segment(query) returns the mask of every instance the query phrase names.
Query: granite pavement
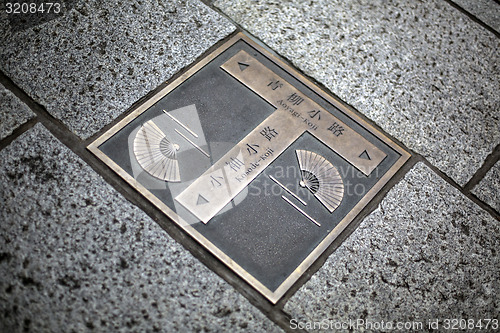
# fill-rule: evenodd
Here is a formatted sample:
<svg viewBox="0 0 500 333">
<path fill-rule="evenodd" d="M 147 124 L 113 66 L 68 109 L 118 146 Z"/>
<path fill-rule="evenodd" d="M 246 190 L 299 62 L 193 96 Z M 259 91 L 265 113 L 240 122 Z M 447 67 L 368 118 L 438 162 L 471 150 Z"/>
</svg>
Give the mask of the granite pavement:
<svg viewBox="0 0 500 333">
<path fill-rule="evenodd" d="M 35 117 L 35 114 L 30 110 L 28 106 L 18 99 L 11 91 L 6 89 L 1 83 L 0 86 L 0 120 L 1 118 L 0 127 L 0 140 L 1 140 L 12 134 L 15 129 L 27 121 Z"/>
<path fill-rule="evenodd" d="M 6 15 L 0 15 L 0 67 L 13 81 L 39 103 L 45 106 L 49 113 L 61 120 L 73 131 L 82 138 L 88 138 L 125 111 L 136 102 L 180 70 L 190 64 L 218 41 L 234 31 L 235 26 L 198 0 L 185 0 L 165 1 L 148 0 L 143 1 L 128 1 L 125 5 L 120 2 L 106 1 L 78 1 L 62 15 L 48 22 L 22 30 L 12 27 Z"/>
<path fill-rule="evenodd" d="M 392 323 L 395 329 L 397 322 L 422 322 L 428 332 L 428 322 L 440 319 L 443 326 L 445 318 L 470 318 L 474 320 L 499 317 L 500 299 L 499 295 L 500 281 L 500 223 L 456 189 L 439 177 L 423 163 L 418 163 L 387 195 L 379 205 L 329 258 L 320 270 L 290 299 L 285 308 L 297 322 L 320 322 L 325 319 L 335 323 L 363 320 L 365 324 L 354 327 L 354 331 L 394 331 L 390 329 L 370 329 L 367 323 Z"/>
<path fill-rule="evenodd" d="M 41 107 L 37 116 L 10 91 L 0 84 L 0 142 L 0 173 L 0 332 L 71 332 L 261 332 L 296 331 L 282 319 L 289 317 L 297 323 L 342 323 L 350 321 L 422 323 L 424 332 L 430 320 L 449 318 L 499 318 L 500 298 L 500 217 L 500 161 L 490 155 L 500 142 L 500 96 L 499 37 L 444 0 L 405 1 L 401 0 L 312 1 L 238 0 L 132 0 L 128 2 L 65 0 L 62 13 L 24 23 L 0 10 L 0 70 Z M 315 80 L 372 120 L 377 125 L 419 155 L 412 158 L 416 164 L 394 183 L 379 203 L 315 273 L 289 298 L 275 307 L 257 297 L 250 302 L 237 290 L 255 291 L 242 282 L 236 290 L 173 239 L 141 209 L 129 202 L 84 161 L 92 154 L 81 149 L 85 142 L 157 87 L 173 77 L 237 29 L 239 25 Z M 452 0 L 498 32 L 498 3 L 493 0 L 468 1 Z M 399 331 L 358 326 L 354 331 Z M 494 163 L 482 179 L 475 173 Z M 343 331 L 333 327 L 323 330 L 311 326 L 308 331 Z M 21 126 L 34 117 L 39 122 L 33 127 Z M 83 157 L 78 157 L 63 142 Z"/>
<path fill-rule="evenodd" d="M 497 162 L 487 173 L 483 179 L 476 185 L 472 191 L 475 195 L 483 201 L 490 205 L 495 210 L 500 213 L 500 162 Z"/>
<path fill-rule="evenodd" d="M 499 55 L 500 42 L 497 37 L 443 0 L 412 1 L 396 0 L 326 1 L 286 1 L 218 0 L 213 3 L 235 21 L 349 104 L 353 106 L 410 148 L 421 154 L 458 183 L 464 185 L 481 166 L 484 160 L 500 142 L 500 79 Z"/>
<path fill-rule="evenodd" d="M 470 13 L 488 25 L 495 30 L 500 33 L 500 2 L 493 0 L 476 0 L 472 1 L 466 0 L 453 0 L 453 2 L 457 4 Z"/>
<path fill-rule="evenodd" d="M 128 202 L 80 159 L 51 135 L 42 125 L 38 124 L 0 152 L 0 221 L 0 331 L 80 332 L 84 331 L 117 332 L 167 332 L 182 331 L 215 332 L 228 331 L 277 332 L 281 330 L 217 275 L 204 266 L 180 245 L 173 240 L 152 220 L 143 212 Z"/>
</svg>

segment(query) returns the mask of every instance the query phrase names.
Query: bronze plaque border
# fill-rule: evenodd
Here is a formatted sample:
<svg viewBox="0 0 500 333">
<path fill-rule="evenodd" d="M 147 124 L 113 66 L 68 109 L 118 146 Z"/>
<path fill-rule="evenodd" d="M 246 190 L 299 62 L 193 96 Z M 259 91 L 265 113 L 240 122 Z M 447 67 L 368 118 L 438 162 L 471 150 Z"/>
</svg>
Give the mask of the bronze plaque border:
<svg viewBox="0 0 500 333">
<path fill-rule="evenodd" d="M 173 221 L 198 242 L 271 302 L 275 305 L 279 300 L 353 220 L 393 176 L 406 162 L 412 155 L 382 133 L 369 124 L 353 111 L 315 85 L 314 83 L 249 37 L 243 33 L 239 32 L 180 76 L 150 98 L 86 147 L 86 148 L 101 160 Z M 293 77 L 305 85 L 321 97 L 333 105 L 401 155 L 399 159 L 393 165 L 339 223 L 302 262 L 274 292 L 266 287 L 207 239 L 199 232 L 187 223 L 143 186 L 100 150 L 99 146 L 109 139 L 130 122 L 144 112 L 170 92 L 239 40 L 243 40 L 255 48 L 275 64 L 280 67 Z"/>
</svg>

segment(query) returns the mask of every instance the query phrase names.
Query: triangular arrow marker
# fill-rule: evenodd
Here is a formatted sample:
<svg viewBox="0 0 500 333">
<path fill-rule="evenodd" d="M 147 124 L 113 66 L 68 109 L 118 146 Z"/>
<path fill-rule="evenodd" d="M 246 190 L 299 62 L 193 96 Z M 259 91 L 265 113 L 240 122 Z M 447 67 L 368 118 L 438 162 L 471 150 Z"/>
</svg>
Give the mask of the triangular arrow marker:
<svg viewBox="0 0 500 333">
<path fill-rule="evenodd" d="M 371 160 L 371 158 L 365 149 L 359 156 L 359 158 L 365 159 L 367 160 Z"/>
<path fill-rule="evenodd" d="M 200 205 L 208 203 L 209 201 L 206 199 L 200 194 L 199 194 L 196 205 Z"/>
<path fill-rule="evenodd" d="M 243 71 L 250 65 L 240 62 L 238 62 L 239 67 L 241 71 Z"/>
</svg>

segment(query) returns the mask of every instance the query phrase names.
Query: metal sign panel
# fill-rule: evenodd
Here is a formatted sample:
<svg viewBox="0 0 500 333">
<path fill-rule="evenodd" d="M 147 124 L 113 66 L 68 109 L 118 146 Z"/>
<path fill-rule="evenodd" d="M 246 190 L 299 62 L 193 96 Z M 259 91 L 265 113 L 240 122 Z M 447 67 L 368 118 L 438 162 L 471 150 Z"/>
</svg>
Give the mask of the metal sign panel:
<svg viewBox="0 0 500 333">
<path fill-rule="evenodd" d="M 404 163 L 410 155 L 338 101 L 322 91 L 304 77 L 241 32 L 148 100 L 89 145 L 90 150 L 189 234 L 272 302 L 276 303 L 279 299 L 345 228 Z"/>
</svg>

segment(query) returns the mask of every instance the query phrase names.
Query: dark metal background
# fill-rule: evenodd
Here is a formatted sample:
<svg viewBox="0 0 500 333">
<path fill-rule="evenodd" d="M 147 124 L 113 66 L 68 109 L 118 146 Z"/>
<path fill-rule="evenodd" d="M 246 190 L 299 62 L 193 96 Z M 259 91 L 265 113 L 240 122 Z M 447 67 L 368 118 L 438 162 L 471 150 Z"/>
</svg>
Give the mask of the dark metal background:
<svg viewBox="0 0 500 333">
<path fill-rule="evenodd" d="M 128 142 L 129 135 L 146 121 L 162 114 L 162 109 L 173 110 L 192 104 L 196 105 L 207 144 L 225 142 L 236 144 L 241 140 L 256 126 L 274 111 L 273 107 L 221 69 L 221 65 L 240 50 L 244 50 L 333 114 L 387 154 L 387 158 L 367 177 L 330 149 L 307 132 L 295 142 L 248 186 L 248 193 L 243 201 L 226 212 L 216 216 L 207 224 L 199 223 L 193 227 L 273 292 L 305 258 L 360 200 L 363 196 L 394 164 L 402 156 L 357 123 L 298 81 L 244 41 L 240 40 L 127 125 L 98 148 L 132 176 Z M 312 196 L 307 200 L 308 205 L 304 210 L 323 225 L 319 228 L 299 213 L 281 198 L 283 191 L 269 179 L 267 175 L 273 175 L 285 184 L 297 184 L 299 179 L 295 149 L 307 149 L 318 153 L 326 158 L 338 168 L 343 178 L 345 189 L 344 197 L 339 207 L 331 214 Z M 174 202 L 167 186 L 167 190 L 152 190 L 150 191 L 175 212 Z M 213 164 L 232 147 L 229 143 L 225 149 L 210 153 Z M 288 169 L 288 174 L 280 178 L 281 170 Z M 302 197 L 307 197 L 304 190 Z M 297 190 L 291 185 L 290 189 Z"/>
</svg>

